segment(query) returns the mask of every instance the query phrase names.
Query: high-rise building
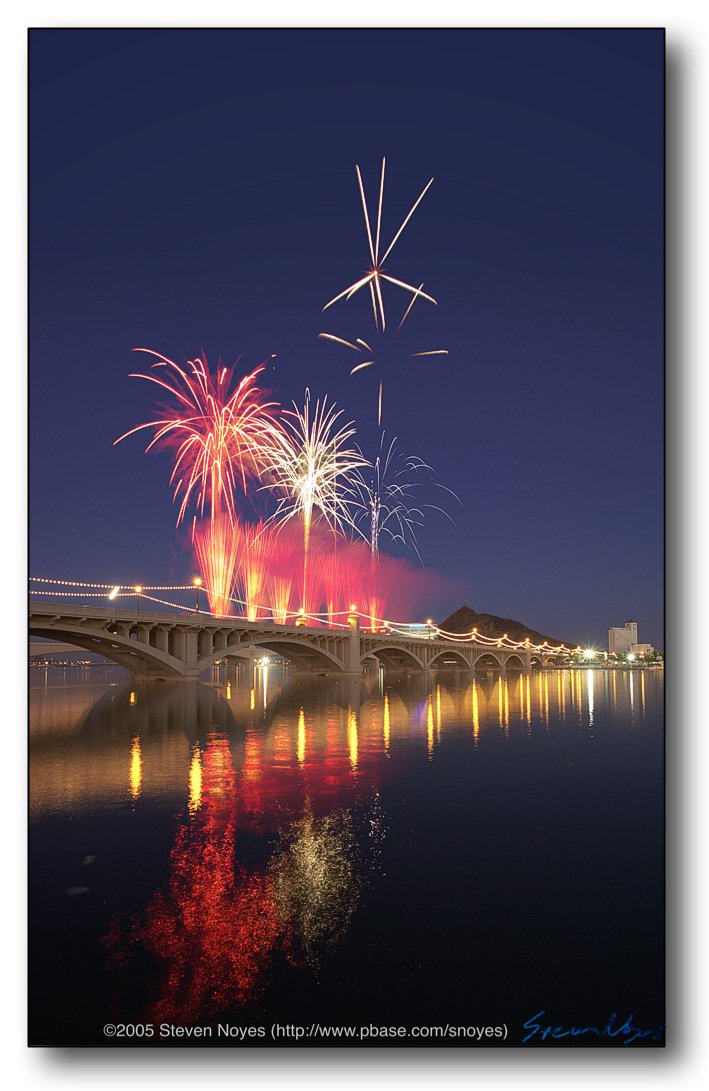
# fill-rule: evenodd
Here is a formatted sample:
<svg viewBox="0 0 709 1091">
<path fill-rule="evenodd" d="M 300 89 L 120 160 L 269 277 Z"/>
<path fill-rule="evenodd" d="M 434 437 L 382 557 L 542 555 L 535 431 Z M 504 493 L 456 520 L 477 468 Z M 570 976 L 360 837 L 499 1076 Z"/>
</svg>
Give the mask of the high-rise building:
<svg viewBox="0 0 709 1091">
<path fill-rule="evenodd" d="M 608 651 L 617 654 L 626 654 L 631 651 L 632 646 L 638 643 L 637 628 L 637 621 L 630 620 L 626 622 L 624 627 L 617 627 L 609 628 L 608 633 Z"/>
</svg>

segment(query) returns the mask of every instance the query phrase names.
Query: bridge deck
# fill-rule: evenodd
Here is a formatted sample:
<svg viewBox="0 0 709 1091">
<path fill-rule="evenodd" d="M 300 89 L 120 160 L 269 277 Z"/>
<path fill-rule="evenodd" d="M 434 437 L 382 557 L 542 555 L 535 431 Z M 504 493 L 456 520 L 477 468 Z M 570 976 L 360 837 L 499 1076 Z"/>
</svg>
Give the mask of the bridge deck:
<svg viewBox="0 0 709 1091">
<path fill-rule="evenodd" d="M 434 634 L 423 636 L 361 629 L 358 615 L 349 615 L 347 627 L 337 628 L 277 623 L 270 619 L 216 618 L 204 613 L 153 612 L 77 604 L 33 602 L 30 608 L 30 633 L 47 642 L 56 635 L 58 641 L 106 656 L 141 677 L 173 677 L 194 680 L 220 658 L 252 655 L 257 648 L 288 658 L 298 669 L 323 672 L 361 673 L 368 661 L 377 660 L 386 667 L 410 670 L 427 670 L 453 664 L 472 670 L 484 656 L 503 670 L 507 665 L 529 669 L 553 655 L 555 650 L 451 640 Z"/>
</svg>

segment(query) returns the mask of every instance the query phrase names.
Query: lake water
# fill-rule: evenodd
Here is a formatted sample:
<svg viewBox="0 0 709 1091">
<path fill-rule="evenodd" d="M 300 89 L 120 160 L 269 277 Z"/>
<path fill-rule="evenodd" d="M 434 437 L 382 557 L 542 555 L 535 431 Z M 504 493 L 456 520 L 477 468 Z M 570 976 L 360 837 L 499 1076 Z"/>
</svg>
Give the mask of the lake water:
<svg viewBox="0 0 709 1091">
<path fill-rule="evenodd" d="M 373 675 L 362 680 L 290 676 L 278 667 L 217 668 L 209 684 L 135 684 L 113 669 L 32 669 L 30 675 L 30 1039 L 33 1044 L 204 1045 L 252 1045 L 501 1045 L 659 1045 L 664 1017 L 663 672 L 574 670 L 502 677 L 493 674 Z M 165 1028 L 196 1028 L 203 1038 L 185 1037 Z M 102 1030 L 109 1022 L 120 1029 L 110 1038 Z"/>
</svg>

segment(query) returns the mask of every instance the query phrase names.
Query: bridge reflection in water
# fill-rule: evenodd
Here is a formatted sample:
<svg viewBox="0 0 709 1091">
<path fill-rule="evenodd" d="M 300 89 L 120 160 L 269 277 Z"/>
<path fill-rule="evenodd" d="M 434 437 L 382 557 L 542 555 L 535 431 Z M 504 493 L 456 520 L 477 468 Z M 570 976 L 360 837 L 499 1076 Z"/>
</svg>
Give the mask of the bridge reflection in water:
<svg viewBox="0 0 709 1091">
<path fill-rule="evenodd" d="M 129 785 L 131 795 L 178 801 L 188 792 L 194 792 L 198 774 L 195 756 L 207 735 L 221 733 L 229 738 L 231 758 L 243 779 L 242 800 L 253 796 L 254 814 L 270 804 L 269 789 L 279 799 L 307 773 L 320 793 L 336 792 L 366 766 L 371 773 L 399 742 L 433 759 L 448 729 L 459 734 L 466 724 L 474 747 L 484 732 L 495 731 L 507 737 L 561 723 L 593 730 L 595 702 L 611 699 L 616 714 L 639 726 L 644 719 L 647 687 L 658 682 L 653 672 L 578 670 L 523 672 L 389 676 L 377 671 L 359 678 L 294 676 L 279 666 L 254 662 L 252 667 L 215 666 L 212 684 L 191 686 L 134 682 L 53 687 L 34 684 L 29 708 L 32 763 L 30 806 L 32 815 L 63 811 L 90 801 L 122 801 Z M 40 674 L 65 678 L 67 672 L 49 670 Z"/>
<path fill-rule="evenodd" d="M 639 728 L 643 723 L 647 688 L 657 681 L 643 672 L 560 671 L 539 673 L 390 676 L 378 670 L 363 677 L 296 678 L 264 662 L 245 667 L 215 666 L 211 685 L 128 683 L 106 687 L 81 707 L 70 687 L 35 686 L 31 703 L 31 812 L 36 822 L 123 806 L 130 821 L 144 820 L 155 806 L 175 814 L 166 878 L 131 912 L 110 898 L 100 937 L 106 954 L 113 1017 L 123 1019 L 190 1024 L 259 1004 L 275 974 L 306 971 L 318 975 L 336 951 L 378 875 L 388 819 L 380 800 L 396 758 L 397 777 L 419 763 L 435 762 L 450 741 L 473 749 L 519 743 L 547 732 L 570 731 L 592 737 L 600 705 Z"/>
</svg>

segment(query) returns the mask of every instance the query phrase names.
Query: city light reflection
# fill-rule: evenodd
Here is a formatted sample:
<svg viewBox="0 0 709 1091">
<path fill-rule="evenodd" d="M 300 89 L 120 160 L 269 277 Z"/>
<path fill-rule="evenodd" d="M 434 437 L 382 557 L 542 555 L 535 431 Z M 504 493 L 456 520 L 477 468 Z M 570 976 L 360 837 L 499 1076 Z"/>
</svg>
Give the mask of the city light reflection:
<svg viewBox="0 0 709 1091">
<path fill-rule="evenodd" d="M 474 743 L 477 748 L 480 729 L 479 706 L 477 683 L 474 678 L 472 685 L 472 712 L 473 734 Z"/>
<path fill-rule="evenodd" d="M 199 745 L 194 745 L 189 772 L 189 791 L 188 810 L 191 815 L 195 815 L 201 806 L 202 798 L 202 757 Z"/>
<path fill-rule="evenodd" d="M 301 705 L 298 715 L 297 736 L 297 760 L 302 769 L 305 763 L 306 743 L 305 710 Z"/>
<path fill-rule="evenodd" d="M 136 734 L 132 741 L 130 756 L 130 771 L 129 775 L 130 793 L 132 800 L 136 801 L 140 795 L 142 782 L 142 757 L 140 739 Z"/>
<path fill-rule="evenodd" d="M 429 695 L 427 701 L 427 712 L 426 716 L 427 734 L 427 747 L 429 759 L 430 761 L 432 759 L 434 747 L 434 724 L 432 700 L 431 695 Z"/>
<path fill-rule="evenodd" d="M 175 828 L 167 878 L 130 922 L 116 921 L 108 929 L 106 943 L 116 959 L 112 973 L 137 975 L 125 984 L 130 995 L 145 957 L 156 963 L 156 975 L 141 1015 L 181 1021 L 258 1002 L 279 957 L 289 965 L 318 966 L 345 932 L 359 904 L 366 870 L 362 847 L 379 838 L 380 818 L 356 808 L 374 794 L 394 767 L 384 757 L 404 763 L 408 775 L 420 776 L 430 761 L 432 779 L 459 768 L 475 753 L 470 772 L 500 747 L 547 745 L 537 730 L 545 722 L 583 748 L 589 730 L 612 721 L 615 678 L 601 685 L 595 668 L 554 672 L 491 677 L 453 672 L 389 681 L 381 693 L 378 675 L 368 682 L 281 680 L 274 666 L 267 716 L 249 719 L 251 667 L 237 667 L 247 684 L 232 684 L 232 703 L 223 700 L 224 680 L 197 689 L 127 686 L 104 691 L 96 718 L 86 706 L 72 705 L 73 723 L 82 723 L 71 761 L 60 777 L 49 763 L 68 760 L 55 749 L 39 748 L 33 775 L 33 814 L 70 805 L 73 813 L 94 805 L 95 774 L 85 740 L 100 738 L 105 746 L 101 801 L 126 800 L 126 752 L 129 748 L 129 794 L 131 802 L 175 798 Z M 657 700 L 662 675 L 622 670 L 619 699 L 627 708 Z M 34 728 L 42 735 L 55 730 L 56 718 L 36 703 Z M 225 730 L 208 730 L 195 738 L 194 725 L 223 717 Z M 588 707 L 582 725 L 576 718 L 585 693 Z M 566 675 L 574 690 L 574 703 L 566 703 Z M 254 855 L 248 848 L 260 838 L 264 850 Z M 128 724 L 122 739 L 112 740 L 121 724 Z M 575 764 L 587 761 L 582 748 L 576 750 Z M 355 832 L 361 819 L 366 836 Z M 77 701 L 70 686 L 66 699 Z"/>
<path fill-rule="evenodd" d="M 526 719 L 529 730 L 531 729 L 532 719 L 531 687 L 531 679 L 528 673 L 525 680 L 526 708 Z"/>
<path fill-rule="evenodd" d="M 348 712 L 347 729 L 347 739 L 350 765 L 353 772 L 356 772 L 358 763 L 358 726 L 356 714 L 351 708 Z"/>
</svg>

